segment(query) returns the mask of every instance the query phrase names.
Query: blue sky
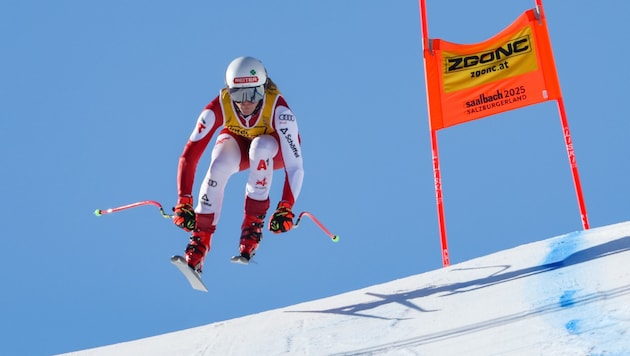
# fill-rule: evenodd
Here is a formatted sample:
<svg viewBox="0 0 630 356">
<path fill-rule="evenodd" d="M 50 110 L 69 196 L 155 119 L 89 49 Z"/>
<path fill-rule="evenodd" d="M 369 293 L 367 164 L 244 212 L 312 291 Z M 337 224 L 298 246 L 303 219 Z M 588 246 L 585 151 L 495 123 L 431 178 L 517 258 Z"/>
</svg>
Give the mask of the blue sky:
<svg viewBox="0 0 630 356">
<path fill-rule="evenodd" d="M 427 114 L 418 5 L 416 1 L 320 2 L 301 3 L 286 1 L 193 2 L 184 5 L 161 2 L 9 1 L 0 4 L 0 27 L 2 35 L 0 128 L 3 174 L 1 214 L 6 217 L 0 247 L 5 254 L 0 275 L 0 329 L 10 330 L 4 350 L 15 355 L 35 336 L 42 342 L 31 349 L 36 354 L 50 354 L 104 345 L 215 322 L 332 295 L 410 275 L 441 268 Z M 168 210 L 175 203 L 177 160 L 201 110 L 221 89 L 226 65 L 241 54 L 260 58 L 290 103 L 300 125 L 305 163 L 305 182 L 295 210 L 312 212 L 342 239 L 335 245 L 309 221 L 286 235 L 266 234 L 254 264 L 246 267 L 227 262 L 237 250 L 246 174 L 235 175 L 227 187 L 223 213 L 205 268 L 204 279 L 210 290 L 208 295 L 191 290 L 167 259 L 182 252 L 189 237 L 149 206 L 97 218 L 92 211 L 149 199 L 160 201 Z M 438 133 L 450 254 L 453 263 L 582 228 L 556 104 L 546 103 L 443 130 Z M 544 3 L 591 226 L 596 227 L 627 220 L 630 213 L 627 101 L 626 31 L 618 30 L 630 8 L 626 2 L 549 1 Z M 441 2 L 428 0 L 429 36 L 460 43 L 480 42 L 494 35 L 534 5 L 534 1 Z M 200 163 L 195 191 L 210 159 L 206 154 Z M 271 204 L 280 198 L 281 176 L 278 171 Z"/>
</svg>

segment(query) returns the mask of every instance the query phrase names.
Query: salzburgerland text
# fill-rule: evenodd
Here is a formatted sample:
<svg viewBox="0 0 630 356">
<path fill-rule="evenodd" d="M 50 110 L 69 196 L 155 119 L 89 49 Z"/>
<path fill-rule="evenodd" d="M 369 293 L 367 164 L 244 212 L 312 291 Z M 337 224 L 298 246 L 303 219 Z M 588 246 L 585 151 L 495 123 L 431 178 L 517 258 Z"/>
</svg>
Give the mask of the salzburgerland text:
<svg viewBox="0 0 630 356">
<path fill-rule="evenodd" d="M 522 101 L 527 99 L 526 91 L 524 86 L 519 86 L 519 87 L 501 90 L 498 90 L 494 93 L 490 95 L 486 95 L 485 93 L 480 94 L 478 98 L 465 102 L 466 109 L 466 113 L 470 115 L 484 111 L 494 109 L 494 108 Z"/>
</svg>

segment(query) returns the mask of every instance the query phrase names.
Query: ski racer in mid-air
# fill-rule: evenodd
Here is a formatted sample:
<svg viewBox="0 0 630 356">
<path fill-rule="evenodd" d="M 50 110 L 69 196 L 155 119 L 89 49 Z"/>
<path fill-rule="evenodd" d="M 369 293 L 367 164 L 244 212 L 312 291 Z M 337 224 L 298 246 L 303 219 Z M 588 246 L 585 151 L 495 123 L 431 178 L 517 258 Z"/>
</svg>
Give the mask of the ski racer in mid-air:
<svg viewBox="0 0 630 356">
<path fill-rule="evenodd" d="M 273 81 L 267 75 L 267 71 L 260 60 L 250 57 L 238 57 L 228 65 L 225 76 L 226 87 L 205 108 L 201 113 L 179 159 L 177 179 L 178 197 L 174 212 L 173 222 L 186 231 L 191 232 L 190 241 L 185 250 L 185 258 L 188 266 L 201 273 L 206 254 L 210 249 L 212 236 L 219 221 L 226 185 L 230 177 L 237 172 L 247 170 L 249 175 L 246 185 L 244 208 L 244 217 L 241 228 L 239 255 L 232 258 L 236 262 L 247 263 L 254 255 L 261 241 L 265 218 L 270 205 L 269 195 L 274 170 L 284 168 L 285 178 L 281 199 L 270 219 L 268 229 L 275 233 L 287 232 L 292 228 L 294 215 L 292 208 L 300 192 L 304 176 L 301 145 L 296 117 Z M 210 164 L 197 197 L 197 203 L 193 210 L 194 199 L 192 192 L 198 161 L 208 146 L 214 133 L 220 129 L 212 151 Z"/>
</svg>

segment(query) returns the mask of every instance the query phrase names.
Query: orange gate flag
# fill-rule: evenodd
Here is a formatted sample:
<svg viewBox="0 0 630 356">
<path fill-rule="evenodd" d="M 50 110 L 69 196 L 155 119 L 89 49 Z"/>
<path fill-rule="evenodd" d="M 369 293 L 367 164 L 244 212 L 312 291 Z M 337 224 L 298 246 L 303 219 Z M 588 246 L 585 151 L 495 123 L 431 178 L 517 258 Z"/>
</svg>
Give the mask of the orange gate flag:
<svg viewBox="0 0 630 356">
<path fill-rule="evenodd" d="M 437 130 L 499 113 L 542 102 L 561 98 L 561 92 L 554 61 L 545 18 L 535 9 L 530 9 L 518 17 L 512 24 L 490 39 L 476 44 L 457 44 L 438 39 L 432 39 L 424 54 L 426 62 L 427 86 L 431 130 Z"/>
</svg>

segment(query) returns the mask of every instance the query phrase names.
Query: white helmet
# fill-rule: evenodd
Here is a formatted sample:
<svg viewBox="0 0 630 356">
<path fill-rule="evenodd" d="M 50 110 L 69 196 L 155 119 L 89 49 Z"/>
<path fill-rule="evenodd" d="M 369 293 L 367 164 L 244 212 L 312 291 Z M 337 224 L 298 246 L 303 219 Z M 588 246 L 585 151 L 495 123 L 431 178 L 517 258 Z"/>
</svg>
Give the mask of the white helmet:
<svg viewBox="0 0 630 356">
<path fill-rule="evenodd" d="M 229 64 L 226 71 L 225 80 L 228 88 L 244 88 L 260 86 L 264 85 L 267 81 L 267 73 L 265 68 L 261 61 L 252 57 L 238 57 Z"/>
</svg>

